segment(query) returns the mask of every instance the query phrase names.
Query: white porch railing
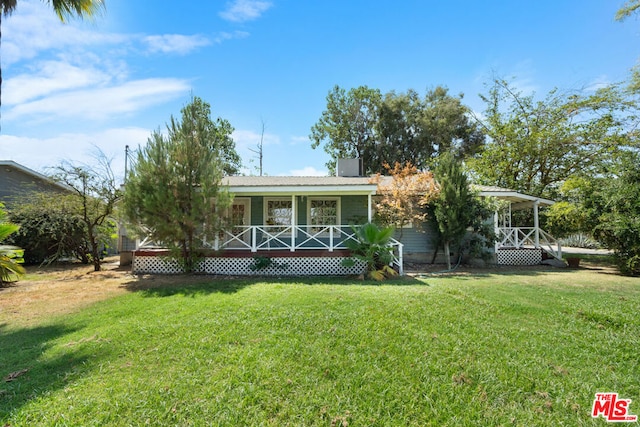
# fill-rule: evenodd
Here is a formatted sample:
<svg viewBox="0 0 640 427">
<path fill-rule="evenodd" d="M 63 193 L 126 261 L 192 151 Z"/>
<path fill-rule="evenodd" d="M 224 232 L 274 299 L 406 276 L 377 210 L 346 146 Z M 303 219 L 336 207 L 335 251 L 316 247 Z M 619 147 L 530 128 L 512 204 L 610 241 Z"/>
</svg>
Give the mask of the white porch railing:
<svg viewBox="0 0 640 427">
<path fill-rule="evenodd" d="M 271 225 L 256 225 L 254 226 L 236 226 L 229 230 L 224 230 L 212 240 L 204 239 L 203 246 L 215 250 L 232 250 L 256 252 L 261 251 L 288 251 L 293 252 L 309 250 L 326 250 L 330 252 L 342 249 L 348 249 L 345 243 L 349 240 L 356 240 L 355 234 L 351 226 L 324 225 L 301 225 L 293 226 Z M 398 270 L 400 275 L 403 275 L 403 244 L 392 238 L 390 244 L 393 250 L 394 259 L 392 263 Z M 146 238 L 138 245 L 138 249 L 162 247 Z"/>
<path fill-rule="evenodd" d="M 534 227 L 500 227 L 496 229 L 497 239 L 496 250 L 503 248 L 513 248 L 517 249 L 526 248 L 541 248 L 553 256 L 558 259 L 562 259 L 562 248 L 560 242 L 542 229 Z"/>
</svg>

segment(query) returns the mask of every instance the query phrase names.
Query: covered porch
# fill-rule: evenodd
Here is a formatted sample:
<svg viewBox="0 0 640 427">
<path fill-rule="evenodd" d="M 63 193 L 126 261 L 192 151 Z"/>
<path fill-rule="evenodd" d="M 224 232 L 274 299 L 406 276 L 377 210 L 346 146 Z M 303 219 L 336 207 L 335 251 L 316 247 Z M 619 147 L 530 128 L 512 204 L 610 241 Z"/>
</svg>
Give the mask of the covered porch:
<svg viewBox="0 0 640 427">
<path fill-rule="evenodd" d="M 560 242 L 540 227 L 539 220 L 539 208 L 546 206 L 550 206 L 555 203 L 551 200 L 535 197 L 498 187 L 478 186 L 481 196 L 494 197 L 502 202 L 501 208 L 495 212 L 493 219 L 496 237 L 495 247 L 496 259 L 496 264 L 517 265 L 529 265 L 538 264 L 548 257 L 562 260 L 562 248 Z M 531 210 L 533 224 L 524 226 L 513 224 L 513 212 Z"/>
<path fill-rule="evenodd" d="M 281 275 L 291 274 L 328 275 L 357 273 L 358 269 L 347 269 L 341 266 L 342 260 L 349 255 L 346 242 L 355 239 L 354 227 L 371 221 L 373 216 L 372 198 L 377 189 L 377 184 L 372 184 L 367 177 L 258 177 L 238 176 L 225 178 L 225 183 L 235 198 L 228 212 L 229 227 L 214 236 L 203 236 L 202 246 L 211 252 L 205 261 L 211 266 L 225 264 L 224 268 L 203 268 L 205 272 L 220 274 L 253 274 L 249 264 L 255 257 L 269 257 L 274 263 L 288 266 L 276 272 Z M 141 258 L 154 256 L 154 251 L 161 251 L 162 246 L 146 239 L 139 243 L 134 254 L 133 267 L 135 271 L 153 272 L 143 265 L 158 264 L 157 260 L 151 261 Z M 394 256 L 393 267 L 403 275 L 403 246 L 398 240 L 391 240 Z M 228 268 L 232 264 L 237 267 Z"/>
</svg>

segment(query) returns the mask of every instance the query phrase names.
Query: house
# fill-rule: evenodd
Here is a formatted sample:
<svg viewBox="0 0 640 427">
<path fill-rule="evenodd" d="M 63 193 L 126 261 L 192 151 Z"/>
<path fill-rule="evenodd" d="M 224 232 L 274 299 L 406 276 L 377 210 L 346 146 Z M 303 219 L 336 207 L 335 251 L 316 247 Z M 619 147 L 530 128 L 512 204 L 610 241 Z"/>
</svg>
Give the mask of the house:
<svg viewBox="0 0 640 427">
<path fill-rule="evenodd" d="M 70 189 L 64 185 L 56 182 L 50 178 L 13 161 L 7 160 L 0 160 L 0 201 L 9 207 L 21 198 L 33 193 L 48 192 L 68 193 Z"/>
<path fill-rule="evenodd" d="M 344 275 L 361 273 L 362 266 L 344 267 L 341 262 L 349 255 L 344 242 L 355 237 L 352 226 L 372 221 L 374 213 L 374 199 L 378 187 L 370 178 L 356 176 L 310 177 L 233 176 L 225 178 L 224 183 L 235 196 L 229 211 L 230 228 L 215 236 L 207 236 L 203 245 L 213 251 L 203 260 L 202 271 L 212 274 L 247 275 L 252 274 L 301 275 Z M 553 248 L 554 240 L 538 226 L 538 209 L 554 202 L 495 187 L 478 187 L 481 196 L 494 197 L 505 202 L 506 212 L 497 212 L 493 219 L 499 240 L 494 247 L 498 264 L 539 264 L 547 251 L 554 257 L 560 256 L 559 251 Z M 398 232 L 392 242 L 394 257 L 393 265 L 402 275 L 405 260 L 429 262 L 435 248 L 432 232 L 416 228 L 403 229 L 401 242 Z M 133 254 L 133 271 L 137 273 L 176 273 L 180 271 L 179 266 L 161 256 L 167 252 L 147 238 L 139 242 Z M 532 227 L 516 227 L 511 225 L 511 212 L 518 209 L 534 209 L 534 223 Z M 252 269 L 260 257 L 269 259 L 262 269 Z"/>
</svg>

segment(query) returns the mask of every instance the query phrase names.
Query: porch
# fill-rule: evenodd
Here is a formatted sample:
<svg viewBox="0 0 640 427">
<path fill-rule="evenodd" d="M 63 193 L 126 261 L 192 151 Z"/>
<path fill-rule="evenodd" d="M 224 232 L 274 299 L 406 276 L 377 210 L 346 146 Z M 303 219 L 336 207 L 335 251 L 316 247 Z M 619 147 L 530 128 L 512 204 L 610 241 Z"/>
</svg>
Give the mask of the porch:
<svg viewBox="0 0 640 427">
<path fill-rule="evenodd" d="M 343 267 L 342 261 L 351 256 L 345 243 L 350 240 L 356 240 L 355 231 L 357 227 L 337 225 L 315 226 L 308 225 L 284 226 L 260 225 L 262 226 L 235 226 L 228 230 L 224 230 L 212 240 L 203 239 L 203 248 L 209 250 L 200 268 L 203 273 L 215 274 L 250 275 L 254 274 L 299 275 L 342 275 L 361 274 L 364 264 L 357 264 L 353 267 Z M 133 257 L 133 271 L 140 273 L 180 273 L 179 265 L 162 258 L 167 253 L 161 245 L 146 239 L 139 243 Z M 391 266 L 397 270 L 400 275 L 404 275 L 403 260 L 403 244 L 392 238 L 390 243 L 393 253 L 393 260 Z M 266 268 L 253 270 L 252 266 L 257 258 L 269 258 L 269 264 Z"/>
<path fill-rule="evenodd" d="M 209 252 L 200 270 L 208 273 L 217 274 L 338 275 L 363 273 L 364 265 L 347 268 L 342 265 L 342 261 L 350 256 L 346 245 L 347 241 L 356 239 L 354 229 L 350 224 L 362 224 L 372 220 L 372 198 L 378 187 L 365 177 L 226 177 L 226 183 L 235 198 L 227 214 L 229 227 L 213 236 L 204 236 L 201 243 L 204 250 Z M 176 272 L 177 266 L 172 266 L 163 261 L 150 260 L 149 257 L 161 258 L 162 244 L 145 239 L 137 244 L 132 266 L 135 272 Z M 404 274 L 403 261 L 403 245 L 395 239 L 390 242 L 394 256 L 392 265 L 400 274 Z M 269 269 L 251 270 L 251 263 L 258 258 L 269 258 Z M 287 268 L 278 269 L 274 267 L 279 265 Z"/>
<path fill-rule="evenodd" d="M 497 187 L 484 187 L 481 191 L 482 195 L 495 197 L 502 202 L 502 206 L 494 213 L 494 226 L 496 237 L 495 247 L 496 263 L 500 265 L 531 265 L 540 264 L 544 259 L 553 258 L 562 261 L 562 248 L 559 241 L 540 227 L 539 220 L 539 208 L 545 206 L 551 206 L 554 202 L 550 200 L 539 198 Z M 533 221 L 533 226 L 513 226 L 514 212 L 522 212 L 527 210 L 532 210 L 529 219 Z"/>
</svg>

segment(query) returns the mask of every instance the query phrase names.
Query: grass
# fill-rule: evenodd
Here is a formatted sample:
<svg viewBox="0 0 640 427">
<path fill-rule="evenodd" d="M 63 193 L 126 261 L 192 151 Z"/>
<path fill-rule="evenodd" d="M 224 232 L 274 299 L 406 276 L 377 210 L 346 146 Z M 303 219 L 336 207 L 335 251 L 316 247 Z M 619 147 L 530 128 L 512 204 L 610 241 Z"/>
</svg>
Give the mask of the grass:
<svg viewBox="0 0 640 427">
<path fill-rule="evenodd" d="M 202 279 L 202 283 L 155 287 L 128 285 L 129 292 L 83 308 L 74 313 L 27 325 L 11 320 L 0 326 L 0 376 L 28 370 L 11 382 L 0 383 L 0 425 L 20 426 L 43 425 L 178 425 L 303 425 L 348 426 L 602 425 L 606 422 L 589 417 L 595 392 L 612 391 L 632 400 L 631 413 L 640 415 L 640 367 L 637 355 L 640 342 L 640 281 L 596 270 L 558 270 L 524 269 L 517 272 L 505 271 L 429 276 L 419 279 L 401 279 L 383 284 L 335 279 L 298 279 L 263 281 Z"/>
</svg>

